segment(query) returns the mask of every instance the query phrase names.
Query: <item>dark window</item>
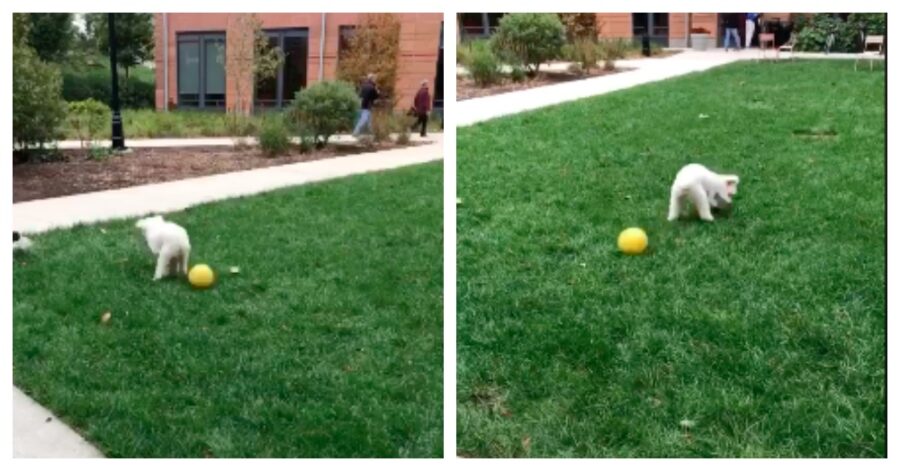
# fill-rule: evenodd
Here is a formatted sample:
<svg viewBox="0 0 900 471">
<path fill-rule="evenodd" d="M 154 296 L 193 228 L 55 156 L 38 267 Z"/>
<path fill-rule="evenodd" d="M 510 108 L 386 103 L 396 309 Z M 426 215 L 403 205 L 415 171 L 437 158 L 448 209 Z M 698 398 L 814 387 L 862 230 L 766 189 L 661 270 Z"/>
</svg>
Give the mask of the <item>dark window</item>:
<svg viewBox="0 0 900 471">
<path fill-rule="evenodd" d="M 265 32 L 269 39 L 270 46 L 279 48 L 284 54 L 284 61 L 277 71 L 275 77 L 257 81 L 255 89 L 255 106 L 262 108 L 278 108 L 288 105 L 294 98 L 296 93 L 307 85 L 308 39 L 308 29 L 298 29 L 270 30 Z"/>
<path fill-rule="evenodd" d="M 201 34 L 185 33 L 178 33 L 177 38 L 177 71 L 178 105 L 182 107 L 217 108 L 225 108 L 225 35 L 221 33 L 205 33 Z"/>
<path fill-rule="evenodd" d="M 470 39 L 489 36 L 494 32 L 499 25 L 500 20 L 506 13 L 460 13 L 460 28 L 463 39 Z"/>
<path fill-rule="evenodd" d="M 648 35 L 651 41 L 662 46 L 668 46 L 669 36 L 669 13 L 632 13 L 632 33 L 635 41 L 639 42 L 644 35 Z"/>
<path fill-rule="evenodd" d="M 437 67 L 436 76 L 434 81 L 433 98 L 433 108 L 443 108 L 443 94 L 444 56 L 443 33 L 443 21 L 441 25 L 439 49 L 439 53 L 437 63 Z"/>
</svg>

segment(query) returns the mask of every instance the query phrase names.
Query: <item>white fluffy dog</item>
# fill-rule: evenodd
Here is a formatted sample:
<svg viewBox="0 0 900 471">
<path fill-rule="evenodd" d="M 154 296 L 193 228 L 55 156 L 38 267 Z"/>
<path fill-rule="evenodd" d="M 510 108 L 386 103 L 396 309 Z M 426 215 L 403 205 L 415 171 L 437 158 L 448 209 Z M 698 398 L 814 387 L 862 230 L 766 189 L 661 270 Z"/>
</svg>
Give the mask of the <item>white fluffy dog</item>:
<svg viewBox="0 0 900 471">
<path fill-rule="evenodd" d="M 726 208 L 732 204 L 732 198 L 737 192 L 738 176 L 718 174 L 699 164 L 688 164 L 678 172 L 671 188 L 668 221 L 675 221 L 682 213 L 684 199 L 689 199 L 695 206 L 701 219 L 705 221 L 714 221 L 710 208 Z"/>
<path fill-rule="evenodd" d="M 184 228 L 174 223 L 164 220 L 162 216 L 152 216 L 137 221 L 136 227 L 142 230 L 148 245 L 153 254 L 157 255 L 157 263 L 153 281 L 158 280 L 167 275 L 176 275 L 180 272 L 186 274 L 188 273 L 188 262 L 190 251 L 190 245 L 188 235 Z"/>
</svg>

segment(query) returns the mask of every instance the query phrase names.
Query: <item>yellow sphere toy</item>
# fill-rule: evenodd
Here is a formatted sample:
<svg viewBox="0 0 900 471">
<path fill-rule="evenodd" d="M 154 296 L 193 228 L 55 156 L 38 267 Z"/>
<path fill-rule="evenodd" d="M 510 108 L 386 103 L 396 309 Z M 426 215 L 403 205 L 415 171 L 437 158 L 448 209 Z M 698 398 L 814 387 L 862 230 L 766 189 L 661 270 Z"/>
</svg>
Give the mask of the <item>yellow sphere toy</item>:
<svg viewBox="0 0 900 471">
<path fill-rule="evenodd" d="M 215 278 L 215 276 L 213 271 L 207 264 L 198 264 L 191 268 L 188 274 L 188 278 L 191 285 L 196 288 L 207 288 L 213 285 Z"/>
<path fill-rule="evenodd" d="M 618 238 L 618 248 L 624 253 L 630 255 L 637 255 L 643 253 L 646 249 L 648 245 L 648 238 L 644 230 L 636 227 L 628 228 L 621 232 Z"/>
</svg>

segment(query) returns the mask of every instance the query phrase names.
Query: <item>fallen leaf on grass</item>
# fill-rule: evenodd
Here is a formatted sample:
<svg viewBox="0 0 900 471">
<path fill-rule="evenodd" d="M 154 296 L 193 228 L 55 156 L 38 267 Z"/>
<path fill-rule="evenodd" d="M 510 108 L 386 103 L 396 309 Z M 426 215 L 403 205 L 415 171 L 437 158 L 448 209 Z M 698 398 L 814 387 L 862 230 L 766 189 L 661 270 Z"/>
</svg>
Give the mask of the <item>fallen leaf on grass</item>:
<svg viewBox="0 0 900 471">
<path fill-rule="evenodd" d="M 236 274 L 240 273 L 240 268 L 236 266 L 232 266 L 231 268 L 230 266 L 230 273 L 232 274 Z"/>
<path fill-rule="evenodd" d="M 100 320 L 102 324 L 106 324 L 110 321 L 111 317 L 111 312 L 107 311 L 108 312 L 103 313 L 100 319 Z"/>
</svg>

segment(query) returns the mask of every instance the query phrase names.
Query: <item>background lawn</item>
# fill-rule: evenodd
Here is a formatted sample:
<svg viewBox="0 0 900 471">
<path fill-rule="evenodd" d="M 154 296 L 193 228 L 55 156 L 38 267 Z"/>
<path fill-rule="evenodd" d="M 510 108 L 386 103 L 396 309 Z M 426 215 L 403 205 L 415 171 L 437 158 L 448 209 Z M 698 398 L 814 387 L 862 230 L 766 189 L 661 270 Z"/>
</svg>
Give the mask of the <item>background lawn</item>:
<svg viewBox="0 0 900 471">
<path fill-rule="evenodd" d="M 35 251 L 14 258 L 14 383 L 80 431 L 108 456 L 203 457 L 275 456 L 279 457 L 442 456 L 442 164 L 437 163 L 277 191 L 265 195 L 200 206 L 169 216 L 190 231 L 193 263 L 210 263 L 220 278 L 211 291 L 193 291 L 183 279 L 151 283 L 154 261 L 131 220 L 60 230 L 36 237 Z M 113 315 L 107 326 L 99 322 L 103 312 Z M 230 266 L 241 267 L 238 275 L 227 274 Z"/>
<path fill-rule="evenodd" d="M 885 72 L 856 72 L 848 61 L 796 62 L 743 63 L 458 130 L 458 230 L 459 454 L 467 456 L 886 456 L 885 349 Z M 742 177 L 733 216 L 708 225 L 692 219 L 672 224 L 665 221 L 670 184 L 680 166 L 695 161 Z M 633 225 L 644 227 L 650 236 L 650 253 L 639 257 L 620 256 L 614 245 L 619 231 Z"/>
</svg>

